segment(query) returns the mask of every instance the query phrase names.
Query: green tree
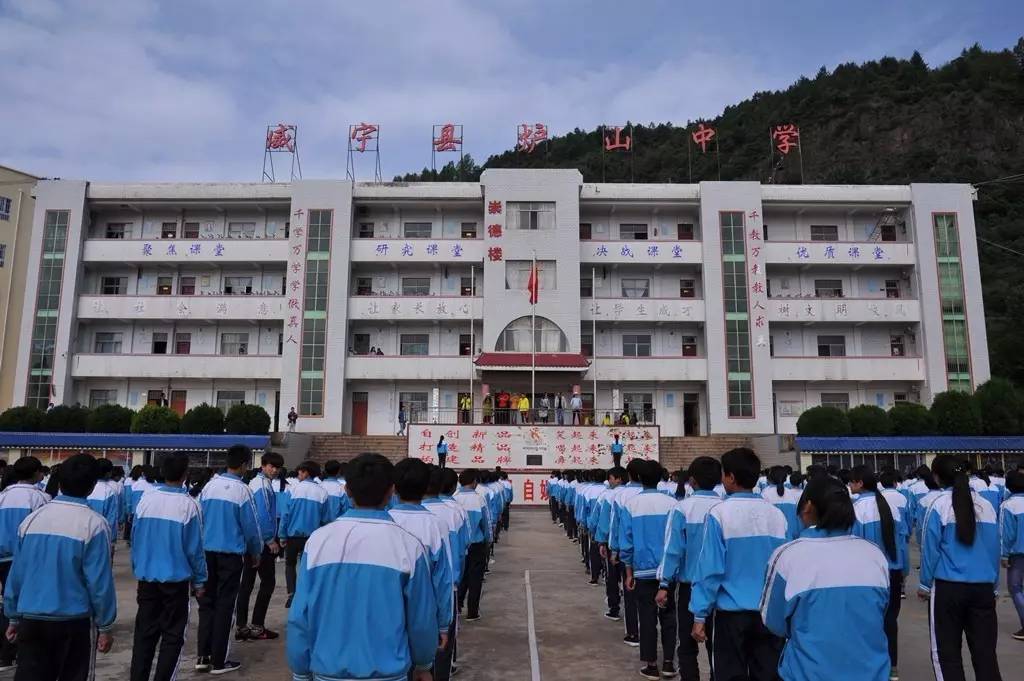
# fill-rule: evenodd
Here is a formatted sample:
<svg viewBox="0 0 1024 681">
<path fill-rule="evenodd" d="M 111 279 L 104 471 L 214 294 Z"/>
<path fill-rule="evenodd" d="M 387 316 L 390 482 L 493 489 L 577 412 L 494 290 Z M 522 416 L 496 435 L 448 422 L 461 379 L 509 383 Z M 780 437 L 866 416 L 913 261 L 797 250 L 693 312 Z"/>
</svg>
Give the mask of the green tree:
<svg viewBox="0 0 1024 681">
<path fill-rule="evenodd" d="M 167 407 L 152 404 L 144 407 L 134 415 L 131 426 L 131 432 L 136 433 L 161 434 L 175 434 L 180 433 L 181 419 L 176 412 Z"/>
<path fill-rule="evenodd" d="M 9 408 L 0 415 L 0 431 L 7 432 L 39 432 L 43 430 L 44 416 L 44 412 L 36 408 L 23 406 Z"/>
<path fill-rule="evenodd" d="M 268 433 L 271 423 L 270 415 L 261 406 L 253 404 L 236 404 L 230 408 L 225 419 L 225 429 L 227 433 L 236 434 L 242 434 L 263 435 Z"/>
<path fill-rule="evenodd" d="M 74 406 L 58 405 L 44 413 L 43 424 L 43 430 L 50 432 L 58 432 L 75 433 L 86 432 L 89 413 L 88 409 L 78 405 Z"/>
<path fill-rule="evenodd" d="M 983 427 L 980 409 L 977 401 L 972 394 L 955 390 L 938 393 L 934 397 L 930 411 L 935 421 L 937 432 L 942 435 L 960 436 L 982 434 Z"/>
<path fill-rule="evenodd" d="M 890 434 L 892 427 L 888 415 L 884 409 L 874 405 L 862 404 L 850 409 L 847 414 L 849 421 L 851 434 L 859 436 L 878 436 Z"/>
<path fill-rule="evenodd" d="M 1015 435 L 1022 433 L 1021 424 L 1022 400 L 1011 382 L 1001 378 L 993 378 L 978 387 L 974 395 L 981 416 L 984 433 L 988 435 Z"/>
<path fill-rule="evenodd" d="M 849 418 L 843 411 L 834 407 L 816 406 L 805 410 L 800 416 L 797 423 L 797 433 L 802 436 L 845 436 L 851 434 L 851 426 Z"/>
<path fill-rule="evenodd" d="M 96 433 L 130 433 L 132 422 L 135 412 L 131 409 L 118 404 L 104 404 L 92 410 L 88 417 L 87 424 L 87 432 Z"/>
<path fill-rule="evenodd" d="M 181 426 L 181 432 L 191 434 L 223 434 L 225 419 L 223 412 L 217 407 L 203 403 L 187 411 L 182 419 Z"/>
<path fill-rule="evenodd" d="M 936 432 L 935 423 L 931 413 L 924 405 L 911 402 L 898 402 L 888 412 L 892 434 L 900 436 L 913 436 L 930 435 Z"/>
</svg>

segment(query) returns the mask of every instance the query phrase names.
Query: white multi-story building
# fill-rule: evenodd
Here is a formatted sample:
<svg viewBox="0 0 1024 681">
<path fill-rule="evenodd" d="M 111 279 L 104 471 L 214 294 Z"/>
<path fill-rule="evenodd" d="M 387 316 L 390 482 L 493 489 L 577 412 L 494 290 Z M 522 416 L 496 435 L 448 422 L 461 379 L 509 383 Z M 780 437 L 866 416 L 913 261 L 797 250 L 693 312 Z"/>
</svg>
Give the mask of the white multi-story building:
<svg viewBox="0 0 1024 681">
<path fill-rule="evenodd" d="M 970 389 L 990 376 L 970 185 L 848 186 L 779 186 L 745 182 L 685 184 L 589 184 L 574 170 L 486 170 L 479 183 L 358 183 L 304 179 L 288 184 L 108 184 L 49 180 L 38 184 L 15 393 L 26 404 L 119 402 L 134 408 L 162 399 L 179 412 L 203 402 L 225 407 L 241 401 L 263 405 L 280 424 L 294 405 L 303 431 L 394 434 L 400 402 L 418 419 L 455 422 L 461 395 L 470 394 L 479 420 L 485 392 L 529 392 L 570 395 L 578 386 L 587 411 L 628 412 L 660 426 L 662 435 L 795 432 L 796 417 L 807 407 L 923 401 L 950 387 Z M 532 307 L 526 289 L 536 258 L 540 300 Z"/>
</svg>

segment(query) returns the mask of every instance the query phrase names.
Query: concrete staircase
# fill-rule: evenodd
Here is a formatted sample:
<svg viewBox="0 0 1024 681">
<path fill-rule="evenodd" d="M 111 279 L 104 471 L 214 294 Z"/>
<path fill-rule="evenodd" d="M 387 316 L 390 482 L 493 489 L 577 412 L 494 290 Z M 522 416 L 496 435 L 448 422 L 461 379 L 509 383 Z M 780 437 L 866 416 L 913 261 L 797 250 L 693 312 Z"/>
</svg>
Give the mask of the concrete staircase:
<svg viewBox="0 0 1024 681">
<path fill-rule="evenodd" d="M 346 461 L 364 452 L 379 453 L 396 462 L 406 457 L 407 453 L 407 438 L 400 436 L 367 436 L 349 435 L 334 433 L 315 433 L 311 435 L 312 440 L 309 450 L 309 457 L 321 463 L 330 460 Z"/>
<path fill-rule="evenodd" d="M 697 437 L 660 437 L 660 461 L 670 472 L 685 468 L 697 457 L 706 455 L 718 458 L 725 452 L 736 447 L 751 447 L 751 438 L 743 435 L 712 435 Z"/>
</svg>

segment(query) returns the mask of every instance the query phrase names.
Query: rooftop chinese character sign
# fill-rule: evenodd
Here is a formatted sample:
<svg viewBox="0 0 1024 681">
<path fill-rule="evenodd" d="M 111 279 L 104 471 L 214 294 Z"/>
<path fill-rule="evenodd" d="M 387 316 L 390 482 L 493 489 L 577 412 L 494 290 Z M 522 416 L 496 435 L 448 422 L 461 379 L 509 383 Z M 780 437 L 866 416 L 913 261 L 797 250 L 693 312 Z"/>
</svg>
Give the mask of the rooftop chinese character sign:
<svg viewBox="0 0 1024 681">
<path fill-rule="evenodd" d="M 262 181 L 276 182 L 276 175 L 274 165 L 274 156 L 282 153 L 291 155 L 290 180 L 301 179 L 301 165 L 298 155 L 298 144 L 297 125 L 284 123 L 279 123 L 275 125 L 268 125 L 266 132 Z"/>
<path fill-rule="evenodd" d="M 799 183 L 803 182 L 802 150 L 803 146 L 799 127 L 792 123 L 770 126 L 770 168 L 769 183 L 781 182 L 785 183 L 794 181 L 793 176 L 789 171 L 792 156 L 795 156 L 795 169 L 799 174 Z M 784 172 L 787 177 L 780 177 Z"/>
<path fill-rule="evenodd" d="M 463 125 L 449 122 L 442 124 L 433 125 L 432 141 L 432 168 L 436 171 L 436 155 L 439 153 L 458 153 L 461 162 L 463 151 Z"/>
<path fill-rule="evenodd" d="M 376 182 L 382 182 L 382 175 L 379 145 L 380 126 L 375 123 L 360 122 L 349 126 L 348 140 L 347 179 L 355 180 L 355 154 L 371 153 L 375 159 L 375 171 L 374 178 Z"/>
</svg>

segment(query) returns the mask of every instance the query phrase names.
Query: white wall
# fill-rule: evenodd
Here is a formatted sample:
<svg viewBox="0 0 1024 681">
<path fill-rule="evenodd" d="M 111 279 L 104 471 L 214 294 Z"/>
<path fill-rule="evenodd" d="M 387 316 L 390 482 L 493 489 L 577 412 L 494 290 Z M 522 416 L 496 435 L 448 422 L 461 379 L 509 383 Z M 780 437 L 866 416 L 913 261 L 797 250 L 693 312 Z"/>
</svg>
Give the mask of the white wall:
<svg viewBox="0 0 1024 681">
<path fill-rule="evenodd" d="M 579 222 L 592 224 L 592 240 L 621 240 L 620 224 L 648 224 L 648 239 L 655 241 L 675 241 L 677 237 L 677 225 L 681 223 L 690 223 L 694 225 L 694 240 L 701 240 L 701 231 L 699 209 L 695 206 L 662 206 L 645 210 L 626 207 L 617 203 L 613 213 L 610 206 L 604 209 L 591 205 L 582 207 Z"/>
<path fill-rule="evenodd" d="M 387 207 L 359 204 L 354 215 L 352 235 L 358 234 L 360 223 L 374 223 L 374 238 L 403 238 L 404 231 L 403 225 L 408 222 L 430 222 L 432 226 L 431 239 L 447 238 L 460 239 L 462 223 L 476 222 L 478 238 L 482 238 L 485 230 L 485 216 L 481 210 L 470 208 L 457 208 L 440 205 L 436 208 L 428 205 L 410 206 L 397 203 Z"/>
<path fill-rule="evenodd" d="M 824 383 L 776 382 L 774 388 L 778 429 L 778 433 L 796 433 L 796 423 L 800 415 L 804 410 L 821 405 L 821 394 L 826 393 L 845 393 L 849 395 L 850 408 L 863 404 L 877 405 L 887 410 L 894 405 L 894 393 L 902 393 L 913 400 L 920 392 L 918 384 L 912 383 L 899 383 L 873 382 L 869 383 L 845 382 Z"/>
<path fill-rule="evenodd" d="M 141 211 L 117 209 L 93 209 L 93 217 L 87 231 L 89 238 L 105 238 L 107 223 L 126 223 L 125 239 L 160 239 L 163 222 L 176 222 L 178 238 L 182 238 L 182 227 L 185 222 L 199 222 L 200 238 L 227 237 L 229 222 L 255 223 L 255 238 L 284 238 L 285 225 L 289 220 L 288 212 L 277 210 L 264 212 L 251 208 L 228 208 L 224 211 L 204 210 L 178 210 L 162 208 L 157 209 L 147 208 L 142 204 Z"/>
<path fill-rule="evenodd" d="M 912 267 L 877 267 L 857 270 L 840 266 L 795 268 L 780 266 L 769 266 L 768 273 L 772 298 L 797 297 L 813 297 L 815 293 L 815 280 L 842 280 L 843 298 L 886 298 L 885 280 L 895 280 L 899 282 L 900 298 L 916 298 L 915 278 Z"/>
<path fill-rule="evenodd" d="M 775 357 L 818 357 L 817 341 L 819 336 L 843 336 L 846 341 L 846 356 L 890 357 L 891 353 L 890 335 L 904 335 L 905 356 L 916 356 L 918 347 L 910 338 L 916 334 L 916 329 L 908 334 L 906 325 L 854 325 L 816 324 L 812 325 L 773 323 L 771 329 Z"/>
</svg>

